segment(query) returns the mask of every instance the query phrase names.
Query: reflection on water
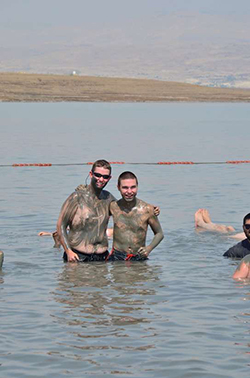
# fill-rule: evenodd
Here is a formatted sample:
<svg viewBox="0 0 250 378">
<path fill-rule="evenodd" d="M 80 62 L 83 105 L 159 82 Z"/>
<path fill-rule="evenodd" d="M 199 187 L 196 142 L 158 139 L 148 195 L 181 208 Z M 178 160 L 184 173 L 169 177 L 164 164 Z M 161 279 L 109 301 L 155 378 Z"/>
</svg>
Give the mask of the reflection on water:
<svg viewBox="0 0 250 378">
<path fill-rule="evenodd" d="M 161 271 L 160 267 L 147 265 L 147 262 L 123 263 L 115 263 L 65 264 L 61 272 L 58 276 L 58 284 L 52 295 L 61 306 L 53 316 L 57 323 L 67 326 L 67 335 L 59 342 L 60 348 L 60 356 L 68 358 L 68 352 L 73 350 L 77 360 L 84 362 L 87 370 L 95 372 L 98 367 L 103 374 L 111 373 L 132 375 L 134 370 L 131 365 L 135 353 L 139 353 L 139 360 L 145 358 L 145 353 L 151 353 L 155 347 L 154 338 L 157 338 L 158 332 L 154 327 L 154 323 L 158 316 L 154 311 L 153 306 L 156 300 L 156 290 L 160 284 L 159 275 Z"/>
<path fill-rule="evenodd" d="M 159 279 L 157 275 L 159 273 L 157 268 L 150 267 L 144 262 L 134 264 L 128 261 L 127 263 L 105 264 L 66 264 L 64 269 L 58 278 L 58 289 L 54 292 L 56 301 L 65 304 L 65 319 L 62 321 L 72 323 L 72 311 L 79 310 L 74 314 L 74 318 L 82 318 L 75 321 L 82 325 L 90 322 L 92 326 L 122 324 L 127 322 L 132 323 L 139 323 L 149 320 L 143 315 L 148 307 L 149 298 L 155 296 L 155 283 Z M 151 289 L 150 282 L 154 282 L 154 285 Z"/>
</svg>

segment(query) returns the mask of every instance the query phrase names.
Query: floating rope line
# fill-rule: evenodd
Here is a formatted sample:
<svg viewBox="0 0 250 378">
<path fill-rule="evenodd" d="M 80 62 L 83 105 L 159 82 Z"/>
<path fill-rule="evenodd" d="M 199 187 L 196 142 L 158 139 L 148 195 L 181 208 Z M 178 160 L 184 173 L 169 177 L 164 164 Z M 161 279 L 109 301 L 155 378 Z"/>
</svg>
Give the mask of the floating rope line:
<svg viewBox="0 0 250 378">
<path fill-rule="evenodd" d="M 150 163 L 148 162 L 126 162 L 128 163 L 121 161 L 111 161 L 110 164 L 115 165 L 125 165 L 123 164 L 132 165 L 204 165 L 227 164 L 243 164 L 250 163 L 250 160 L 227 160 L 229 161 L 219 162 L 204 162 L 182 161 L 162 161 Z M 93 162 L 87 162 L 83 163 L 54 163 L 56 164 L 48 163 L 21 163 L 9 164 L 3 165 L 5 164 L 0 164 L 0 167 L 40 167 L 63 166 L 75 166 L 92 165 L 95 163 Z"/>
</svg>

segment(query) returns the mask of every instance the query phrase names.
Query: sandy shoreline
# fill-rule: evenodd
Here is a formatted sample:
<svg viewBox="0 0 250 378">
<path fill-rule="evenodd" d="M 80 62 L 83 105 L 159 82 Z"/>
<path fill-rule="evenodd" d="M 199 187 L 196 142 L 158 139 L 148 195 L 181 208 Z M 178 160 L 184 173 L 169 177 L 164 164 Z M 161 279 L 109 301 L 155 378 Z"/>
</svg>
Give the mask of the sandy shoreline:
<svg viewBox="0 0 250 378">
<path fill-rule="evenodd" d="M 13 73 L 0 73 L 0 102 L 250 102 L 250 90 L 204 87 L 195 85 L 173 82 L 167 82 L 154 80 L 140 79 L 111 78 L 82 76 L 73 76 L 51 75 L 35 74 Z"/>
</svg>

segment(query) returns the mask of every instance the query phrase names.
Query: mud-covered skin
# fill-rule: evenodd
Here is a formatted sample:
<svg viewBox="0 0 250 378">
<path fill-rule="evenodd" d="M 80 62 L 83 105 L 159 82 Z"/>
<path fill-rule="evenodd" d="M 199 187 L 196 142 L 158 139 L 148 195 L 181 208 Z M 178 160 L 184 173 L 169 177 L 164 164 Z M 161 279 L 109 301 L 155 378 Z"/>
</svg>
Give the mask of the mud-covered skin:
<svg viewBox="0 0 250 378">
<path fill-rule="evenodd" d="M 96 162 L 93 166 L 89 174 L 91 180 L 89 185 L 73 193 L 65 202 L 61 210 L 57 224 L 57 229 L 59 240 L 63 247 L 67 255 L 67 261 L 72 262 L 80 261 L 78 254 L 80 252 L 87 254 L 100 254 L 106 251 L 108 243 L 106 231 L 109 215 L 109 204 L 115 198 L 108 192 L 103 190 L 111 178 L 111 170 L 108 162 L 101 160 Z M 96 165 L 99 162 L 100 166 Z"/>
<path fill-rule="evenodd" d="M 63 205 L 59 218 L 58 223 L 61 227 L 57 230 L 63 245 L 64 249 L 69 249 L 73 248 L 81 252 L 88 253 L 102 253 L 107 250 L 108 244 L 106 233 L 109 217 L 109 206 L 111 201 L 114 201 L 114 197 L 108 192 L 104 190 L 100 193 L 99 198 L 94 194 L 90 187 L 84 187 L 83 189 L 79 189 L 70 195 Z M 70 229 L 67 231 L 67 226 Z"/>
<path fill-rule="evenodd" d="M 159 222 L 157 218 L 154 214 L 154 207 L 139 199 L 136 197 L 134 206 L 130 209 L 125 201 L 122 199 L 116 202 L 112 202 L 110 205 L 110 211 L 113 217 L 114 225 L 114 232 L 113 249 L 123 252 L 136 254 L 139 252 L 142 256 L 147 257 L 154 247 L 155 248 L 163 238 L 162 230 Z M 151 227 L 155 235 L 149 246 L 145 247 L 148 226 Z"/>
</svg>

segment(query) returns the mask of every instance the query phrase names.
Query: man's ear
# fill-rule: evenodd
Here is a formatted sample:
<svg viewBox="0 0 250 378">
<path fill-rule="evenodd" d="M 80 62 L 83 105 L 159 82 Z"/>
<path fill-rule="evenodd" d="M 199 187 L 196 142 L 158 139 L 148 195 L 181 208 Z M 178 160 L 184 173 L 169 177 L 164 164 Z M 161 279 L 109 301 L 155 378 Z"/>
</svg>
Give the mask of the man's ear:
<svg viewBox="0 0 250 378">
<path fill-rule="evenodd" d="M 90 178 L 94 177 L 93 176 L 93 172 L 91 170 L 89 173 Z"/>
</svg>

